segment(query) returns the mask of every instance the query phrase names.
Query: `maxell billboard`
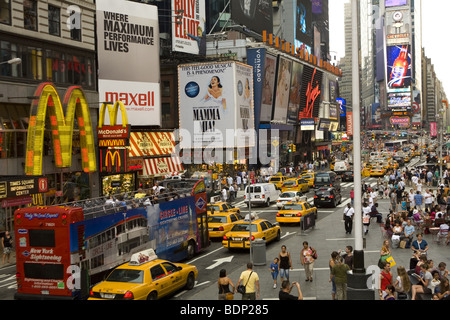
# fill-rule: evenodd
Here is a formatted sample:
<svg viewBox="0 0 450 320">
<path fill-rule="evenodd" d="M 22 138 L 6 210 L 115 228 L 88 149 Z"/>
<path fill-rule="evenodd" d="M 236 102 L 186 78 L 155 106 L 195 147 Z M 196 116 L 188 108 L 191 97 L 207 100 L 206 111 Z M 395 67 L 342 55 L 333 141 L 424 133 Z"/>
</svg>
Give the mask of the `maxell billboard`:
<svg viewBox="0 0 450 320">
<path fill-rule="evenodd" d="M 175 16 L 172 20 L 172 50 L 182 52 L 193 54 L 197 54 L 206 55 L 206 37 L 205 24 L 206 20 L 205 9 L 205 0 L 172 0 L 171 7 Z"/>
<path fill-rule="evenodd" d="M 158 12 L 156 6 L 121 0 L 110 1 L 106 0 L 96 0 L 97 30 L 97 43 L 99 75 L 99 96 L 101 101 L 115 102 L 121 100 L 125 105 L 130 125 L 154 125 L 159 126 L 161 122 L 160 94 L 159 41 Z"/>
</svg>

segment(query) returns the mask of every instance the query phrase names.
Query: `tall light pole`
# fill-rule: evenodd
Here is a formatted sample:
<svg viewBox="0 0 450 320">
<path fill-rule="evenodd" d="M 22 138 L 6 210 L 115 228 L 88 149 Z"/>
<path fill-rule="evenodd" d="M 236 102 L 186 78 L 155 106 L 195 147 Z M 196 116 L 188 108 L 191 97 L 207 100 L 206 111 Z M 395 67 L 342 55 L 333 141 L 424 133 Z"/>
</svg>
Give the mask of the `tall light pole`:
<svg viewBox="0 0 450 320">
<path fill-rule="evenodd" d="M 363 241 L 362 214 L 362 192 L 361 147 L 361 133 L 360 124 L 361 120 L 360 113 L 360 83 L 359 60 L 359 48 L 358 15 L 358 0 L 351 0 L 352 6 L 352 92 L 353 126 L 353 144 L 354 182 L 354 196 L 355 226 L 355 239 L 354 262 L 353 272 L 356 274 L 365 274 L 364 260 Z"/>
</svg>

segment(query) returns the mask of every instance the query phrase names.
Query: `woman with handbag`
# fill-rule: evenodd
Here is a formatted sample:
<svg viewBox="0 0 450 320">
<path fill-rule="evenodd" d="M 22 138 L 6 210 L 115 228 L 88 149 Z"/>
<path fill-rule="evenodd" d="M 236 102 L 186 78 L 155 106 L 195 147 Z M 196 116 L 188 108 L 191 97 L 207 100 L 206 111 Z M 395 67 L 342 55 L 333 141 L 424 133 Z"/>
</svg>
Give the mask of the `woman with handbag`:
<svg viewBox="0 0 450 320">
<path fill-rule="evenodd" d="M 305 281 L 313 281 L 313 272 L 314 262 L 317 258 L 317 253 L 315 249 L 309 246 L 308 242 L 304 240 L 303 244 L 303 248 L 300 255 L 301 264 L 304 266 L 306 278 Z"/>
<path fill-rule="evenodd" d="M 233 300 L 235 289 L 235 287 L 233 283 L 229 277 L 227 276 L 225 268 L 220 271 L 218 282 L 219 294 L 219 300 Z M 232 291 L 230 290 L 230 286 L 232 287 Z"/>
</svg>

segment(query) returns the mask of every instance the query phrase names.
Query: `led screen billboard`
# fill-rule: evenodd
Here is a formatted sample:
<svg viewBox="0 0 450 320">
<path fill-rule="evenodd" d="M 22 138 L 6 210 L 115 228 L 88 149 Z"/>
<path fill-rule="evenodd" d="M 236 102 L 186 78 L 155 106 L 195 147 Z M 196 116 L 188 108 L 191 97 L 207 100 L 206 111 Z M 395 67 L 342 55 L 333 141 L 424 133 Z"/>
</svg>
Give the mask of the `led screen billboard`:
<svg viewBox="0 0 450 320">
<path fill-rule="evenodd" d="M 388 91 L 399 89 L 408 88 L 411 86 L 411 54 L 409 45 L 403 45 L 399 46 L 387 46 L 387 83 Z"/>
<path fill-rule="evenodd" d="M 312 5 L 311 0 L 295 0 L 294 3 L 294 10 L 295 14 L 294 18 L 295 34 L 295 43 L 294 43 L 296 47 L 302 47 L 303 44 L 307 48 L 309 53 L 311 50 L 313 37 L 312 14 Z"/>
<path fill-rule="evenodd" d="M 408 0 L 385 0 L 385 7 L 393 7 L 406 5 L 408 4 Z"/>
<path fill-rule="evenodd" d="M 264 29 L 269 33 L 273 33 L 273 9 L 271 0 L 231 0 L 231 19 L 238 24 L 244 25 L 249 29 L 261 35 Z"/>
</svg>

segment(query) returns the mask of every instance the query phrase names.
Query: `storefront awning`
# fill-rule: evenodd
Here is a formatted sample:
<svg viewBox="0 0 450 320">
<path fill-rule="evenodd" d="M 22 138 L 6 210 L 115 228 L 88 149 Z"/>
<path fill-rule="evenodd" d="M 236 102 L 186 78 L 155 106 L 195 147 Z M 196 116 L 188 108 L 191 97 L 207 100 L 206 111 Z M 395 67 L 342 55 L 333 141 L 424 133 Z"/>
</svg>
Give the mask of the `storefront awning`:
<svg viewBox="0 0 450 320">
<path fill-rule="evenodd" d="M 183 171 L 183 166 L 179 157 L 159 157 L 161 158 L 144 159 L 144 164 L 143 173 L 142 177 L 159 177 L 169 175 Z"/>
</svg>

